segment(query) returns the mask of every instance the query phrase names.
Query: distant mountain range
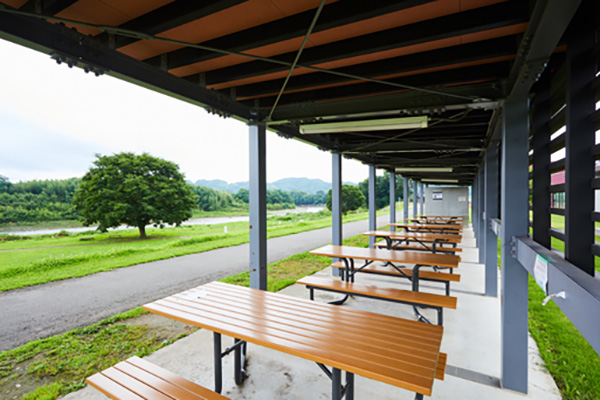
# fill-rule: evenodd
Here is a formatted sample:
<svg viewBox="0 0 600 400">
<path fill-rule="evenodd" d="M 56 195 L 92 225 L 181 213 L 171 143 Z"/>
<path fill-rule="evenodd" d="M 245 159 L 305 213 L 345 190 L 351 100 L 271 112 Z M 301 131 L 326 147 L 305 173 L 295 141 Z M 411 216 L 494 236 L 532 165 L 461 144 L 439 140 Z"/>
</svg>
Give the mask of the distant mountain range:
<svg viewBox="0 0 600 400">
<path fill-rule="evenodd" d="M 285 178 L 267 184 L 268 190 L 278 189 L 286 192 L 295 190 L 313 194 L 319 191 L 327 192 L 331 188 L 331 184 L 320 179 L 298 178 Z M 248 181 L 244 182 L 227 183 L 226 181 L 217 179 L 213 180 L 199 180 L 195 182 L 196 185 L 208 187 L 214 189 L 226 191 L 233 193 L 237 193 L 242 188 L 248 189 L 249 185 Z M 344 184 L 357 185 L 356 183 L 348 182 L 344 182 Z"/>
</svg>

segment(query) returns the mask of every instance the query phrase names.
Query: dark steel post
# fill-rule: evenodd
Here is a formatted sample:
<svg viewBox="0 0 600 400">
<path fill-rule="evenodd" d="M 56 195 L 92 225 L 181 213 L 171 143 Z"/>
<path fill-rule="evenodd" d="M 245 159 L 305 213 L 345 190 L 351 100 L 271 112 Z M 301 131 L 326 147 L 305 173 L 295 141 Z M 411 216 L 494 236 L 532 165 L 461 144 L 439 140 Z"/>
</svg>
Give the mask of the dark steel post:
<svg viewBox="0 0 600 400">
<path fill-rule="evenodd" d="M 333 152 L 332 155 L 332 245 L 341 245 L 343 239 L 342 232 L 342 206 L 341 208 L 342 200 L 342 157 L 340 153 Z M 340 276 L 341 272 L 339 268 L 333 268 L 332 274 L 335 276 Z M 337 257 L 334 261 L 334 262 L 338 261 Z"/>
<path fill-rule="evenodd" d="M 532 102 L 532 125 L 533 137 L 532 141 L 533 153 L 533 175 L 532 188 L 533 192 L 532 196 L 533 216 L 533 239 L 550 250 L 551 244 L 550 230 L 551 226 L 550 201 L 550 186 L 551 182 L 550 173 L 551 151 L 550 147 L 551 133 L 550 123 L 551 115 L 551 106 L 550 102 L 551 90 L 551 83 L 548 75 L 544 75 L 537 83 L 535 95 Z"/>
<path fill-rule="evenodd" d="M 423 182 L 420 182 L 419 185 L 420 191 L 419 196 L 420 194 L 420 209 L 421 215 L 425 215 L 424 204 L 424 186 Z"/>
<path fill-rule="evenodd" d="M 502 241 L 501 255 L 502 269 L 502 307 L 501 311 L 502 333 L 501 341 L 502 349 L 502 385 L 506 388 L 527 394 L 528 367 L 528 273 L 513 255 L 512 244 L 513 237 L 527 237 L 528 225 L 528 169 L 529 119 L 528 98 L 524 98 L 505 102 L 503 116 L 502 159 L 501 189 Z"/>
<path fill-rule="evenodd" d="M 478 191 L 479 183 L 478 174 L 477 174 L 473 185 L 472 196 L 472 225 L 476 246 L 479 247 L 478 239 L 477 235 L 479 218 L 478 220 L 478 205 L 479 207 L 478 199 L 479 189 Z"/>
<path fill-rule="evenodd" d="M 250 162 L 249 169 L 249 214 L 250 248 L 250 287 L 263 290 L 267 289 L 267 234 L 266 211 L 266 144 L 265 125 L 261 123 L 250 122 L 249 127 L 249 158 Z"/>
<path fill-rule="evenodd" d="M 485 210 L 486 218 L 483 222 L 485 235 L 484 239 L 485 253 L 485 296 L 497 297 L 498 265 L 497 253 L 498 251 L 498 239 L 496 233 L 491 229 L 490 220 L 498 217 L 498 150 L 493 142 L 492 145 L 486 150 L 485 159 Z"/>
<path fill-rule="evenodd" d="M 595 90 L 592 85 L 596 72 L 594 51 L 595 47 L 596 13 L 587 8 L 593 8 L 592 2 L 583 2 L 573 20 L 571 25 L 575 28 L 569 33 L 567 45 L 566 117 L 565 188 L 566 195 L 565 228 L 566 239 L 565 248 L 565 258 L 570 262 L 590 275 L 594 276 L 594 256 L 590 248 L 595 242 L 594 223 L 591 216 L 594 211 L 594 190 L 591 183 L 594 178 L 594 157 L 592 151 L 595 144 L 595 125 L 590 116 L 595 109 Z"/>
<path fill-rule="evenodd" d="M 222 389 L 222 372 L 221 341 L 221 334 L 213 331 L 213 342 L 214 372 L 215 392 L 221 393 Z"/>
<path fill-rule="evenodd" d="M 332 374 L 331 378 L 332 382 L 332 400 L 341 400 L 342 396 L 341 389 L 342 389 L 341 374 L 341 370 L 337 368 L 332 368 L 331 374 Z"/>
<path fill-rule="evenodd" d="M 409 182 L 408 178 L 404 177 L 403 178 L 403 191 L 404 221 L 406 224 L 408 217 L 409 219 L 409 202 L 410 198 L 409 193 Z"/>
<path fill-rule="evenodd" d="M 479 203 L 479 214 L 478 233 L 480 246 L 479 249 L 479 263 L 482 264 L 485 262 L 485 253 L 486 249 L 485 244 L 485 237 L 486 223 L 485 223 L 487 211 L 485 208 L 485 166 L 482 164 L 479 171 L 479 193 L 478 197 Z"/>
<path fill-rule="evenodd" d="M 369 226 L 370 231 L 376 230 L 376 167 L 370 164 L 369 169 L 368 192 Z M 369 247 L 373 248 L 376 241 L 376 237 L 370 235 L 369 240 Z"/>
<path fill-rule="evenodd" d="M 395 173 L 389 173 L 389 182 L 390 212 L 390 224 L 396 223 L 396 177 Z M 390 225 L 390 231 L 394 232 L 396 231 L 396 227 Z"/>
<path fill-rule="evenodd" d="M 418 203 L 418 185 L 416 180 L 412 180 L 413 185 L 413 218 L 416 218 L 418 215 L 418 211 L 417 207 Z"/>
</svg>

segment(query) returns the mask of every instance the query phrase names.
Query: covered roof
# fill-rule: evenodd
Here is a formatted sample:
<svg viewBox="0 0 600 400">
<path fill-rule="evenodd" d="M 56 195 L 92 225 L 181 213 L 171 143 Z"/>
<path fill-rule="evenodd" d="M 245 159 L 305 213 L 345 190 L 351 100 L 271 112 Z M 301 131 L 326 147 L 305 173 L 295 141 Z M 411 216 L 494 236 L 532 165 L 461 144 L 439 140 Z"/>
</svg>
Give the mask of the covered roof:
<svg viewBox="0 0 600 400">
<path fill-rule="evenodd" d="M 511 96 L 526 95 L 552 53 L 563 51 L 558 37 L 552 37 L 552 24 L 567 24 L 570 18 L 555 1 L 489 0 L 368 0 L 321 1 L 315 0 L 231 0 L 209 1 L 181 0 L 0 0 L 0 37 L 43 51 L 61 62 L 81 67 L 96 74 L 109 74 L 205 107 L 210 112 L 247 121 L 262 122 L 282 136 L 297 139 L 417 180 L 471 184 L 486 148 L 493 137 L 499 102 Z M 337 123 L 334 129 L 313 128 L 313 134 L 306 125 Z"/>
</svg>

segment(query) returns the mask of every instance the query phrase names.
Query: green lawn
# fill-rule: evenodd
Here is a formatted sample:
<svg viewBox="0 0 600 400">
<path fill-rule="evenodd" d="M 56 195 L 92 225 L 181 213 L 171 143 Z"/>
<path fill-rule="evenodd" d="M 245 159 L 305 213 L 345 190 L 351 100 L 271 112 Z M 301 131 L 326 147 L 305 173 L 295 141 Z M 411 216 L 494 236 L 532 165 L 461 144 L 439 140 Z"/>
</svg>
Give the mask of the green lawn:
<svg viewBox="0 0 600 400">
<path fill-rule="evenodd" d="M 108 233 L 100 233 L 88 232 L 72 236 L 54 237 L 47 235 L 34 236 L 20 240 L 6 240 L 15 238 L 2 236 L 5 240 L 0 243 L 0 252 L 2 260 L 0 267 L 0 291 L 4 291 L 73 277 L 77 277 L 142 263 L 247 243 L 249 239 L 248 222 L 236 222 L 216 225 L 198 225 L 148 229 L 149 239 L 138 239 L 136 230 L 112 231 Z M 315 213 L 290 214 L 268 218 L 267 237 L 272 238 L 331 226 L 331 214 L 327 210 Z M 367 212 L 363 210 L 343 216 L 344 223 L 368 218 Z M 377 214 L 385 214 L 387 210 L 382 210 Z M 226 224 L 228 233 L 223 233 Z"/>
</svg>

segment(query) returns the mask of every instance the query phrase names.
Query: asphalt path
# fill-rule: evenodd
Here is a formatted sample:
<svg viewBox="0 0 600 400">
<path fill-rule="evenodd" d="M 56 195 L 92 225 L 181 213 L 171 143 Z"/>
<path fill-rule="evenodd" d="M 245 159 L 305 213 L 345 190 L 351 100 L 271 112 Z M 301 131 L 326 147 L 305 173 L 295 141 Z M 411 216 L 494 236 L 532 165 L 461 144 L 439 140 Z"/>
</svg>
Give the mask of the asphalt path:
<svg viewBox="0 0 600 400">
<path fill-rule="evenodd" d="M 212 281 L 247 270 L 249 266 L 249 244 L 200 253 L 126 267 L 78 278 L 74 278 L 0 293 L 0 351 L 8 350 L 36 339 L 43 338 L 84 326 L 166 296 Z M 268 264 L 296 254 L 331 243 L 331 227 L 267 240 Z M 343 234 L 344 238 L 356 235 L 368 230 L 368 220 L 343 224 Z M 390 217 L 386 215 L 378 218 L 378 227 L 386 224 Z"/>
</svg>

